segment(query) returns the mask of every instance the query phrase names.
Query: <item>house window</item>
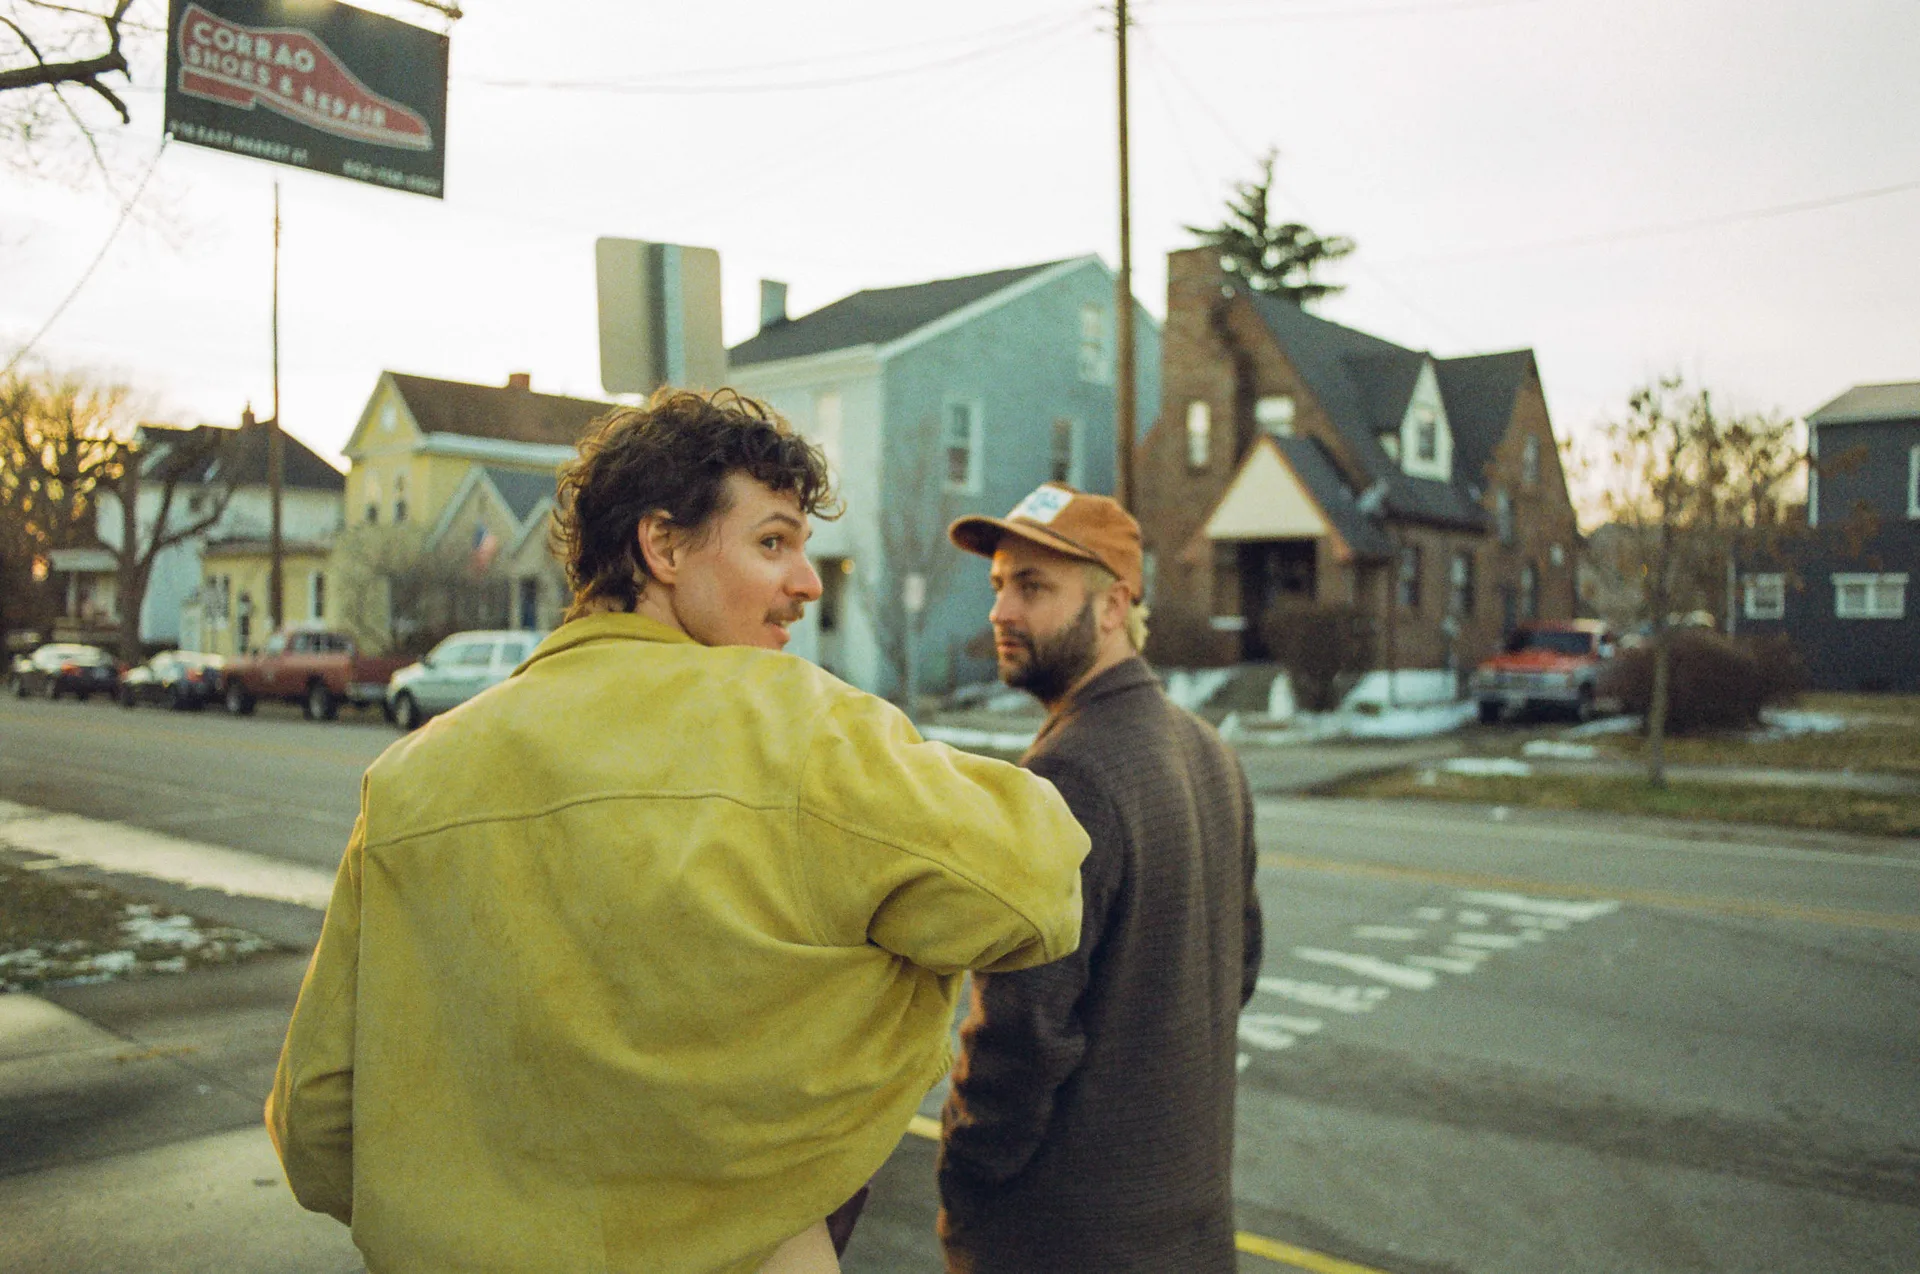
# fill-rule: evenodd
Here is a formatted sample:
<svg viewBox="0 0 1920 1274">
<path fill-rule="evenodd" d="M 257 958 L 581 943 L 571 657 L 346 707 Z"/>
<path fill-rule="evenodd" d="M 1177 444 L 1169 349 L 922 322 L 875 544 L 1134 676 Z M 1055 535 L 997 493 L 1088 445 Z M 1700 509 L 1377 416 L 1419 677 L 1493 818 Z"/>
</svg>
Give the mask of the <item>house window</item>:
<svg viewBox="0 0 1920 1274">
<path fill-rule="evenodd" d="M 527 631 L 536 630 L 539 626 L 539 578 L 530 576 L 519 578 L 518 583 L 517 627 Z"/>
<path fill-rule="evenodd" d="M 1472 616 L 1474 609 L 1474 561 L 1472 552 L 1463 550 L 1455 553 L 1450 566 L 1450 613 L 1461 617 Z"/>
<path fill-rule="evenodd" d="M 1565 563 L 1565 551 L 1563 546 L 1557 542 L 1549 546 L 1549 559 L 1552 566 L 1557 569 L 1563 567 Z"/>
<path fill-rule="evenodd" d="M 1414 437 L 1415 459 L 1420 463 L 1430 465 L 1438 461 L 1438 419 L 1429 409 L 1420 413 L 1415 420 Z"/>
<path fill-rule="evenodd" d="M 1255 405 L 1255 423 L 1261 431 L 1274 437 L 1285 437 L 1293 435 L 1296 410 L 1295 399 L 1289 395 L 1275 395 L 1258 398 Z"/>
<path fill-rule="evenodd" d="M 1421 551 L 1418 545 L 1403 545 L 1399 552 L 1398 593 L 1400 606 L 1418 611 L 1421 598 Z"/>
<path fill-rule="evenodd" d="M 1784 619 L 1784 575 L 1777 573 L 1749 574 L 1744 577 L 1744 616 L 1749 619 L 1766 620 Z"/>
<path fill-rule="evenodd" d="M 378 505 L 369 501 L 365 508 L 365 522 L 370 525 L 378 524 Z"/>
<path fill-rule="evenodd" d="M 406 522 L 408 513 L 408 503 L 406 497 L 406 477 L 403 473 L 395 477 L 395 496 L 393 520 L 397 525 Z"/>
<path fill-rule="evenodd" d="M 1211 429 L 1210 405 L 1204 400 L 1194 400 L 1188 404 L 1186 418 L 1187 462 L 1190 469 L 1203 469 L 1208 465 L 1210 457 Z"/>
<path fill-rule="evenodd" d="M 1908 495 L 1908 518 L 1920 519 L 1920 445 L 1916 445 L 1911 448 L 1909 458 Z"/>
<path fill-rule="evenodd" d="M 1523 484 L 1528 487 L 1538 486 L 1540 475 L 1540 447 L 1537 437 L 1530 436 L 1524 440 L 1522 455 L 1522 470 Z"/>
<path fill-rule="evenodd" d="M 1078 357 L 1078 373 L 1083 381 L 1098 384 L 1108 383 L 1112 378 L 1112 361 L 1110 356 L 1108 333 L 1109 327 L 1107 309 L 1099 304 L 1086 304 L 1080 308 L 1080 337 Z"/>
<path fill-rule="evenodd" d="M 1049 480 L 1075 486 L 1080 484 L 1080 478 L 1076 440 L 1077 431 L 1076 422 L 1070 419 L 1056 418 L 1052 423 L 1049 469 Z"/>
<path fill-rule="evenodd" d="M 1142 563 L 1142 585 L 1143 601 L 1150 604 L 1154 600 L 1157 577 L 1157 557 L 1152 549 L 1143 550 Z"/>
<path fill-rule="evenodd" d="M 326 591 L 326 574 L 322 571 L 312 571 L 308 577 L 308 615 L 310 619 L 319 620 L 325 618 Z"/>
<path fill-rule="evenodd" d="M 947 404 L 943 440 L 946 485 L 949 490 L 975 492 L 979 490 L 981 466 L 980 410 L 976 402 L 951 402 Z"/>
<path fill-rule="evenodd" d="M 820 634 L 829 635 L 838 632 L 842 626 L 846 580 L 852 569 L 852 559 L 843 557 L 818 558 L 815 570 L 821 581 L 822 589 L 816 609 Z"/>
<path fill-rule="evenodd" d="M 1832 578 L 1835 588 L 1835 613 L 1837 618 L 1852 619 L 1903 618 L 1905 614 L 1905 593 L 1908 576 L 1905 572 L 1885 574 L 1835 573 Z"/>
<path fill-rule="evenodd" d="M 383 404 L 380 413 L 380 424 L 383 431 L 390 432 L 396 428 L 397 420 L 397 407 L 393 401 L 389 400 Z"/>
<path fill-rule="evenodd" d="M 1496 488 L 1494 495 L 1494 508 L 1497 534 L 1500 542 L 1504 545 L 1512 545 L 1515 540 L 1514 519 L 1511 499 L 1504 488 Z"/>
<path fill-rule="evenodd" d="M 1520 577 L 1520 598 L 1521 618 L 1530 620 L 1538 618 L 1539 606 L 1538 574 L 1534 565 L 1529 562 L 1522 565 Z"/>
</svg>

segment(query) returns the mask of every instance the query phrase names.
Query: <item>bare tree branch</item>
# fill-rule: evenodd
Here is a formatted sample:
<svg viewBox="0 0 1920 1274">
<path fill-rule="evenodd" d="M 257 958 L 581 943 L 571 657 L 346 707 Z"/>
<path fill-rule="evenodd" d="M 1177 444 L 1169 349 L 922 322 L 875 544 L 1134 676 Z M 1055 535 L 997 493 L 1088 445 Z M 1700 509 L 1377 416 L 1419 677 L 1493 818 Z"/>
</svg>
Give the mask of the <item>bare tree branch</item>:
<svg viewBox="0 0 1920 1274">
<path fill-rule="evenodd" d="M 124 123 L 130 122 L 130 113 L 122 99 L 100 82 L 100 76 L 116 73 L 127 77 L 129 68 L 121 46 L 123 19 L 133 0 L 118 0 L 111 15 L 29 0 L 24 1 L 35 7 L 91 18 L 101 22 L 109 39 L 106 52 L 91 57 L 50 63 L 37 44 L 20 25 L 10 20 L 4 20 L 34 59 L 33 65 L 0 70 L 0 92 L 75 84 L 91 89 L 112 105 Z"/>
</svg>

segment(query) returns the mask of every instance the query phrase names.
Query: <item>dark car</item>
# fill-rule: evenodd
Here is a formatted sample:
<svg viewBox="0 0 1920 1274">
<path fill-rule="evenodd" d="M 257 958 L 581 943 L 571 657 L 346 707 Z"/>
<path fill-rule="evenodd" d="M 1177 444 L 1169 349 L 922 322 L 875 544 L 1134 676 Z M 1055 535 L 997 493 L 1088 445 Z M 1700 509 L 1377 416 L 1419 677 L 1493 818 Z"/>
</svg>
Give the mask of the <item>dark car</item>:
<svg viewBox="0 0 1920 1274">
<path fill-rule="evenodd" d="M 142 703 L 163 704 L 177 710 L 197 710 L 220 698 L 222 656 L 195 651 L 169 650 L 156 655 L 146 663 L 123 673 L 116 696 L 123 706 L 130 708 Z"/>
<path fill-rule="evenodd" d="M 54 700 L 70 693 L 83 701 L 96 693 L 112 696 L 118 686 L 118 666 L 112 656 L 98 647 L 71 643 L 49 643 L 14 661 L 11 678 L 15 697 L 37 694 Z"/>
</svg>

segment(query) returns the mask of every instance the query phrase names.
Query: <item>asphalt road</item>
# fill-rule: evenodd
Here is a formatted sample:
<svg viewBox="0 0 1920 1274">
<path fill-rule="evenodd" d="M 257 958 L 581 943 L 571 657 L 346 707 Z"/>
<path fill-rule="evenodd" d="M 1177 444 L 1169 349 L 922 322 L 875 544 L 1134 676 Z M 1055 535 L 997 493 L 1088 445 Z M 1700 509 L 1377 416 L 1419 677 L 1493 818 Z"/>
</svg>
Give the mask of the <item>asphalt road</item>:
<svg viewBox="0 0 1920 1274">
<path fill-rule="evenodd" d="M 1245 1019 L 1236 1191 L 1242 1231 L 1393 1274 L 1571 1271 L 1909 1271 L 1920 1267 L 1920 845 L 1454 808 L 1265 798 L 1260 805 L 1268 954 L 1262 987 Z M 313 724 L 269 708 L 254 720 L 0 700 L 0 798 L 107 819 L 326 867 L 336 861 L 353 816 L 359 771 L 395 736 L 378 722 Z M 910 1136 L 884 1170 L 846 1265 L 852 1274 L 933 1269 L 931 1143 Z M 1285 1268 L 1247 1254 L 1243 1270 Z"/>
</svg>

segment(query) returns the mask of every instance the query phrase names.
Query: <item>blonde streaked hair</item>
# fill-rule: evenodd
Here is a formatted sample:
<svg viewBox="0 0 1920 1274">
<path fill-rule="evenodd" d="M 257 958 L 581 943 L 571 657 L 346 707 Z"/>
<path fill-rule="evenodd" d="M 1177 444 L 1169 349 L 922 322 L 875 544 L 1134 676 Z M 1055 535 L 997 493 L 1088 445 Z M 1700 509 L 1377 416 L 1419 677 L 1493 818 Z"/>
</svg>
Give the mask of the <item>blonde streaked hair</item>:
<svg viewBox="0 0 1920 1274">
<path fill-rule="evenodd" d="M 1125 631 L 1130 645 L 1137 652 L 1143 650 L 1148 637 L 1149 608 L 1144 601 L 1130 602 L 1125 621 Z M 1118 577 L 1104 566 L 1090 562 L 1084 564 L 1083 569 L 1090 594 L 1099 594 L 1119 582 Z"/>
</svg>

